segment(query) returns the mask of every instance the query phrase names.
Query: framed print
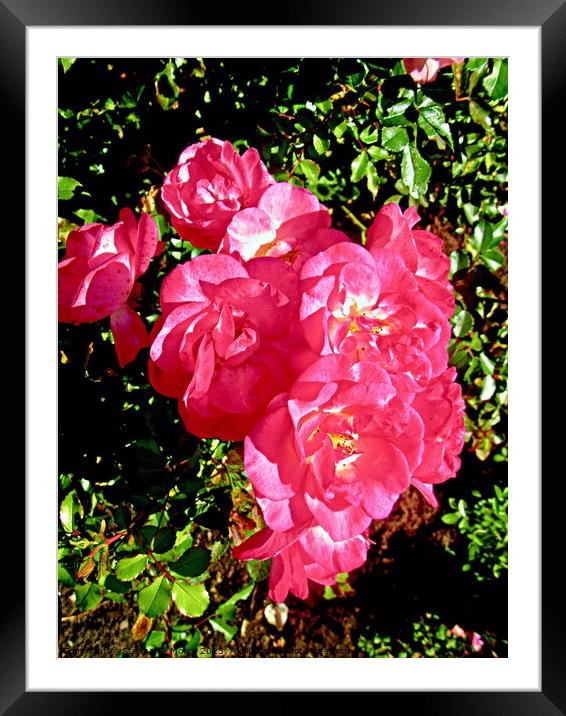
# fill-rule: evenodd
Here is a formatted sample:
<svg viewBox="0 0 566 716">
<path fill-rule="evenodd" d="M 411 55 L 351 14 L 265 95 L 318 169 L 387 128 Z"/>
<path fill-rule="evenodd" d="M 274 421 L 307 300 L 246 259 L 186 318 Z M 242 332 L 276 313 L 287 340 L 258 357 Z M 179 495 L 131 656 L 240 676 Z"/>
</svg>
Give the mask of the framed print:
<svg viewBox="0 0 566 716">
<path fill-rule="evenodd" d="M 167 2 L 162 8 L 134 2 L 119 10 L 111 5 L 2 1 L 3 81 L 9 137 L 21 141 L 12 179 L 21 184 L 8 211 L 26 228 L 26 487 L 7 480 L 7 505 L 26 504 L 26 563 L 7 546 L 10 599 L 4 615 L 3 710 L 16 715 L 51 708 L 70 713 L 121 698 L 120 691 L 371 691 L 435 713 L 511 712 L 552 714 L 564 712 L 562 631 L 553 545 L 558 538 L 558 496 L 542 490 L 540 416 L 540 265 L 542 229 L 556 213 L 559 187 L 546 168 L 559 165 L 562 149 L 553 128 L 562 86 L 564 10 L 558 1 L 533 8 L 498 5 L 423 8 L 326 6 L 320 15 L 289 8 L 274 26 L 226 14 L 225 25 L 209 24 L 208 13 Z M 293 452 L 279 453 L 279 443 L 295 445 L 317 411 L 326 415 L 327 453 L 339 462 L 341 500 L 364 451 L 375 450 L 370 473 L 387 458 L 387 486 L 396 464 L 419 506 L 401 504 L 407 520 L 416 511 L 432 542 L 422 551 L 408 529 L 388 547 L 370 545 L 388 537 L 361 520 L 353 531 L 355 500 L 344 527 L 335 493 L 290 492 Z M 422 333 L 426 300 L 438 334 L 451 328 L 468 354 L 459 365 L 458 346 L 445 340 L 442 357 L 427 347 L 417 391 L 414 355 L 408 368 L 389 367 L 378 379 L 407 404 L 395 438 L 363 438 L 393 394 L 365 410 L 339 408 L 328 386 L 376 385 L 377 358 L 364 363 L 360 355 L 406 322 Z M 392 222 L 397 206 L 413 242 L 443 238 L 457 305 L 443 314 L 441 292 L 411 275 L 377 314 L 377 297 L 363 314 L 358 305 L 374 281 L 391 282 L 391 264 L 379 274 L 384 259 L 407 270 L 406 249 L 385 241 L 380 216 Z M 476 471 L 498 464 L 502 478 L 493 492 L 471 479 L 468 494 L 458 494 L 458 478 L 439 486 L 439 513 L 430 483 L 445 481 L 424 470 L 435 442 L 446 450 L 464 440 Z M 424 415 L 439 419 L 427 386 L 457 368 L 460 383 L 475 384 L 475 402 L 465 421 L 454 396 L 449 433 L 427 433 Z M 495 547 L 486 538 L 506 522 L 506 403 L 500 345 L 506 344 L 506 282 L 499 281 L 510 247 L 509 578 L 501 534 Z M 92 289 L 102 274 L 96 255 L 72 254 L 79 239 L 118 251 L 114 265 L 131 273 L 111 306 Z M 219 370 L 227 350 L 240 352 L 263 402 L 246 409 Z M 367 281 L 339 320 L 332 289 L 324 300 L 333 328 L 318 329 L 306 306 L 320 298 L 335 269 L 337 287 Z M 409 626 L 402 632 L 385 631 L 386 617 L 359 618 L 350 634 L 349 612 L 398 580 L 401 584 L 381 602 Z M 470 584 L 485 601 L 435 614 L 402 566 L 415 571 L 429 595 L 444 588 L 456 601 Z M 198 302 L 201 329 L 211 321 L 207 300 L 218 311 L 216 332 L 188 349 L 186 318 Z M 378 574 L 349 582 L 346 573 L 361 566 L 369 548 L 379 555 L 391 582 Z M 55 309 L 54 232 L 56 168 L 59 176 L 59 308 Z M 403 490 L 389 487 L 374 499 L 372 518 L 385 520 Z M 71 309 L 61 303 L 61 267 L 84 265 L 70 277 Z M 202 265 L 198 301 L 185 287 L 171 299 L 163 286 L 185 286 Z M 321 243 L 303 256 L 291 237 L 303 234 Z M 118 637 L 102 644 L 93 634 L 106 619 Z M 342 366 L 346 342 L 355 346 L 357 370 Z M 497 178 L 498 187 L 481 194 L 485 173 Z M 245 560 L 224 571 L 232 547 Z M 308 273 L 321 257 L 330 262 L 321 275 Z M 260 246 L 246 257 L 242 235 Z M 274 491 L 274 464 L 287 475 Z M 187 86 L 200 98 L 188 113 Z M 297 583 L 298 569 L 309 578 L 310 592 Z M 249 120 L 261 100 L 271 111 Z M 335 570 L 322 569 L 323 554 L 331 554 Z M 183 356 L 182 365 L 171 369 L 172 349 Z M 465 193 L 450 192 L 463 172 Z M 304 530 L 304 508 L 318 526 Z M 320 525 L 333 544 L 321 549 Z M 472 607 L 486 618 L 476 630 Z M 171 347 L 181 329 L 185 348 Z M 253 488 L 240 481 L 244 463 Z M 325 72 L 329 78 L 327 104 L 322 93 Z M 509 124 L 505 101 L 509 63 Z M 201 170 L 207 178 L 185 188 Z M 433 51 L 447 58 L 415 58 Z M 55 352 L 58 310 L 61 342 Z M 316 88 L 310 101 L 301 84 Z M 308 445 L 318 440 L 313 421 Z M 508 129 L 509 203 L 506 191 Z M 122 91 L 103 92 L 106 81 Z M 89 363 L 89 384 L 80 377 Z"/>
</svg>

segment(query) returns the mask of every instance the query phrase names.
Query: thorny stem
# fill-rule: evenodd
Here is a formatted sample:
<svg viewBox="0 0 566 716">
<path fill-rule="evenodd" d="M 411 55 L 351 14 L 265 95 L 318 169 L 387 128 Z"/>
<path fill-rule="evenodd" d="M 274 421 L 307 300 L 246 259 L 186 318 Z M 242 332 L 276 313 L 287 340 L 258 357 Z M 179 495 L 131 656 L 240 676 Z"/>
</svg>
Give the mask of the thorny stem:
<svg viewBox="0 0 566 716">
<path fill-rule="evenodd" d="M 304 148 L 302 148 L 300 152 L 299 156 L 296 161 L 291 170 L 291 171 L 288 175 L 288 179 L 290 179 L 293 175 L 301 161 L 303 160 L 304 156 Z"/>
<path fill-rule="evenodd" d="M 151 549 L 147 549 L 146 553 L 149 558 L 153 561 L 159 570 L 169 581 L 173 583 L 176 582 L 174 578 L 155 556 Z"/>
<path fill-rule="evenodd" d="M 362 230 L 364 235 L 367 229 L 365 225 L 344 205 L 340 206 L 348 218 L 352 221 L 352 223 Z"/>
<path fill-rule="evenodd" d="M 211 617 L 215 616 L 216 612 L 210 614 L 206 617 L 200 620 L 195 624 L 193 625 L 195 629 L 197 628 L 208 621 Z"/>
</svg>

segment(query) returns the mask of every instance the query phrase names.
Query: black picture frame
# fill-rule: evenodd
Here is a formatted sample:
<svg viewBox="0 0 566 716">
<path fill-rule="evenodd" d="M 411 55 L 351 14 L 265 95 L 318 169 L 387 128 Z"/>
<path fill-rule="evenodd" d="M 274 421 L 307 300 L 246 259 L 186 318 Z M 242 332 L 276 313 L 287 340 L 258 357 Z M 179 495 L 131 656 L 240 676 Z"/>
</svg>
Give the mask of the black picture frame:
<svg viewBox="0 0 566 716">
<path fill-rule="evenodd" d="M 560 108 L 561 90 L 566 87 L 566 0 L 438 0 L 433 4 L 407 0 L 312 0 L 308 3 L 277 4 L 277 15 L 265 16 L 266 5 L 250 0 L 243 11 L 240 4 L 222 9 L 222 25 L 303 25 L 534 26 L 541 28 L 542 54 L 542 235 L 561 243 L 563 230 L 554 225 L 561 208 L 563 182 L 555 177 L 556 166 L 562 174 L 566 165 Z M 120 0 L 0 0 L 0 95 L 3 107 L 4 147 L 5 169 L 11 216 L 19 216 L 20 241 L 25 211 L 25 96 L 26 28 L 32 26 L 107 25 L 217 25 L 219 8 L 190 0 Z M 540 716 L 566 714 L 566 634 L 562 592 L 559 586 L 563 500 L 563 478 L 554 469 L 543 486 L 542 553 L 542 687 L 540 691 L 406 692 L 382 692 L 376 695 L 375 708 L 405 710 L 416 708 L 423 714 L 484 714 Z M 13 538 L 3 557 L 3 580 L 8 600 L 0 614 L 2 649 L 0 655 L 0 712 L 13 715 L 42 713 L 73 714 L 131 709 L 137 694 L 94 692 L 32 692 L 26 690 L 25 611 L 25 578 L 21 544 Z M 15 471 L 3 481 L 4 503 L 15 516 L 14 533 L 21 536 L 24 522 L 25 488 L 23 477 Z M 546 265 L 545 286 L 561 285 L 557 273 L 563 264 L 552 250 L 552 266 Z M 163 703 L 159 693 L 142 693 L 141 714 Z M 561 357 L 556 343 L 543 365 L 550 376 Z M 544 432 L 547 446 L 560 445 L 556 420 Z M 533 490 L 540 476 L 532 474 Z M 539 342 L 541 337 L 533 334 L 533 340 Z"/>
</svg>

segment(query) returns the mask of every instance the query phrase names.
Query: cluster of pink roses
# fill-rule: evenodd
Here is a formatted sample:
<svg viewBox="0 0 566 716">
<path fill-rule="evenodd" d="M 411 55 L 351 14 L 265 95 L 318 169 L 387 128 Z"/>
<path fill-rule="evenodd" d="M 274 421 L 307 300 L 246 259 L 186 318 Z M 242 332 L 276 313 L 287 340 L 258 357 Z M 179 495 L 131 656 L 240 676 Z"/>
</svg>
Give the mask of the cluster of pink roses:
<svg viewBox="0 0 566 716">
<path fill-rule="evenodd" d="M 177 266 L 163 281 L 160 296 L 162 313 L 150 336 L 149 376 L 154 389 L 177 400 L 186 429 L 200 437 L 245 441 L 245 466 L 266 526 L 233 550 L 239 559 L 271 559 L 270 597 L 283 602 L 289 591 L 304 599 L 309 593 L 308 579 L 325 585 L 364 563 L 369 545 L 368 530 L 373 520 L 387 517 L 400 494 L 413 484 L 434 505 L 433 485 L 456 475 L 463 441 L 463 403 L 453 368 L 447 368 L 447 351 L 454 300 L 441 240 L 431 233 L 413 228 L 419 217 L 413 207 L 403 213 L 396 203 L 383 206 L 369 230 L 365 248 L 330 226 L 330 214 L 311 192 L 285 183 L 275 183 L 253 148 L 240 156 L 229 142 L 212 139 L 186 148 L 164 182 L 161 195 L 178 233 L 194 245 L 211 250 Z M 88 269 L 88 278 L 76 279 L 77 293 L 66 284 L 59 296 L 70 309 L 61 320 L 94 320 L 102 316 L 101 310 L 78 314 L 93 293 L 97 310 L 112 275 L 100 277 L 94 291 L 98 267 L 116 264 L 132 267 L 128 282 L 118 289 L 110 311 L 127 311 L 133 283 L 159 246 L 149 241 L 148 218 L 143 215 L 135 238 L 130 215 L 111 229 L 85 227 L 71 237 L 67 255 L 85 258 L 72 275 Z M 125 251 L 119 241 L 123 233 L 129 240 Z"/>
</svg>

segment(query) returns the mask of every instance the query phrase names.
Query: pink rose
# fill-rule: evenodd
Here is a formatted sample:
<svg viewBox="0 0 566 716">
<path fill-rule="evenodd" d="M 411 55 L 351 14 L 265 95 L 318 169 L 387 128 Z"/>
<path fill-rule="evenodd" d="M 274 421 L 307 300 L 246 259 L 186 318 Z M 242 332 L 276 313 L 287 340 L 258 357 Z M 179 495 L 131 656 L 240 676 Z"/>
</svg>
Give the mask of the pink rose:
<svg viewBox="0 0 566 716">
<path fill-rule="evenodd" d="M 463 57 L 453 57 L 449 58 L 404 58 L 403 62 L 406 72 L 412 76 L 415 81 L 420 84 L 431 82 L 435 80 L 440 69 L 453 64 L 460 64 L 466 59 Z"/>
<path fill-rule="evenodd" d="M 225 440 L 240 440 L 251 430 L 274 395 L 287 388 L 301 358 L 302 346 L 294 334 L 299 334 L 295 327 L 298 301 L 296 273 L 283 261 L 267 257 L 250 260 L 245 266 L 230 255 L 199 255 L 191 261 L 176 267 L 163 281 L 160 298 L 163 315 L 157 322 L 151 335 L 149 374 L 151 383 L 158 392 L 178 399 L 180 412 L 187 430 L 201 437 L 218 437 Z"/>
<path fill-rule="evenodd" d="M 259 200 L 257 207 L 244 209 L 235 214 L 228 227 L 220 248 L 221 252 L 228 253 L 245 260 L 258 256 L 270 256 L 283 258 L 298 269 L 303 260 L 339 241 L 348 240 L 347 236 L 336 230 L 330 229 L 330 216 L 327 210 L 310 191 L 285 183 L 277 183 L 267 188 Z"/>
<path fill-rule="evenodd" d="M 300 275 L 300 287 L 302 294 L 300 314 L 303 331 L 312 349 L 319 354 L 339 353 L 351 356 L 354 361 L 369 359 L 376 361 L 391 374 L 404 374 L 423 387 L 433 375 L 439 375 L 446 367 L 450 324 L 436 305 L 420 292 L 417 280 L 398 253 L 388 249 L 374 248 L 372 253 L 353 243 L 339 243 L 315 255 L 305 263 Z"/>
<path fill-rule="evenodd" d="M 408 269 L 415 275 L 421 292 L 430 300 L 436 304 L 448 319 L 453 315 L 455 305 L 452 285 L 449 280 L 450 260 L 444 252 L 442 240 L 430 232 L 412 228 L 420 218 L 414 207 L 410 207 L 403 213 L 398 204 L 390 203 L 381 208 L 367 234 L 367 248 L 371 252 L 379 248 L 388 248 L 398 253 L 403 259 Z"/>
<path fill-rule="evenodd" d="M 139 293 L 139 285 L 135 281 L 147 270 L 151 258 L 161 252 L 163 245 L 158 239 L 158 229 L 153 219 L 145 213 L 141 215 L 138 223 L 134 214 L 130 209 L 121 209 L 118 223 L 110 226 L 97 223 L 86 225 L 70 233 L 67 240 L 65 257 L 58 265 L 58 301 L 59 321 L 77 323 L 92 322 L 109 316 L 119 362 L 122 367 L 133 360 L 141 348 L 148 345 L 148 335 L 140 316 L 132 308 Z"/>
<path fill-rule="evenodd" d="M 452 367 L 447 369 L 440 377 L 432 379 L 425 389 L 415 395 L 412 405 L 422 419 L 424 426 L 424 448 L 421 461 L 413 475 L 412 484 L 419 489 L 428 501 L 436 508 L 437 503 L 433 493 L 433 484 L 441 483 L 456 475 L 462 462 L 458 456 L 463 447 L 465 434 L 464 413 L 465 406 L 460 385 L 455 382 L 456 369 Z"/>
<path fill-rule="evenodd" d="M 397 381 L 371 360 L 353 363 L 347 356 L 329 355 L 321 358 L 304 371 L 288 393 L 273 400 L 267 412 L 245 440 L 245 467 L 268 527 L 277 532 L 287 532 L 298 527 L 320 526 L 334 542 L 347 540 L 363 533 L 372 520 L 387 517 L 399 495 L 408 487 L 411 474 L 420 463 L 424 430 L 422 419 L 411 406 L 405 389 L 398 390 Z"/>
<path fill-rule="evenodd" d="M 473 631 L 471 642 L 472 650 L 477 653 L 482 651 L 484 644 L 484 642 L 479 634 Z"/>
<path fill-rule="evenodd" d="M 359 567 L 365 562 L 370 541 L 365 534 L 340 541 L 333 540 L 323 528 L 314 524 L 280 534 L 266 527 L 232 550 L 235 557 L 244 560 L 272 558 L 269 586 L 269 597 L 275 602 L 280 603 L 285 601 L 289 591 L 302 599 L 307 599 L 309 591 L 308 580 L 325 585 L 335 584 L 337 575 L 343 572 L 350 572 Z"/>
<path fill-rule="evenodd" d="M 241 157 L 230 142 L 213 138 L 189 146 L 182 152 L 175 167 L 167 176 L 162 187 L 162 199 L 171 216 L 172 224 L 182 238 L 191 242 L 194 246 L 216 251 L 233 216 L 243 209 L 256 206 L 264 190 L 274 183 L 256 149 L 247 149 Z"/>
</svg>

